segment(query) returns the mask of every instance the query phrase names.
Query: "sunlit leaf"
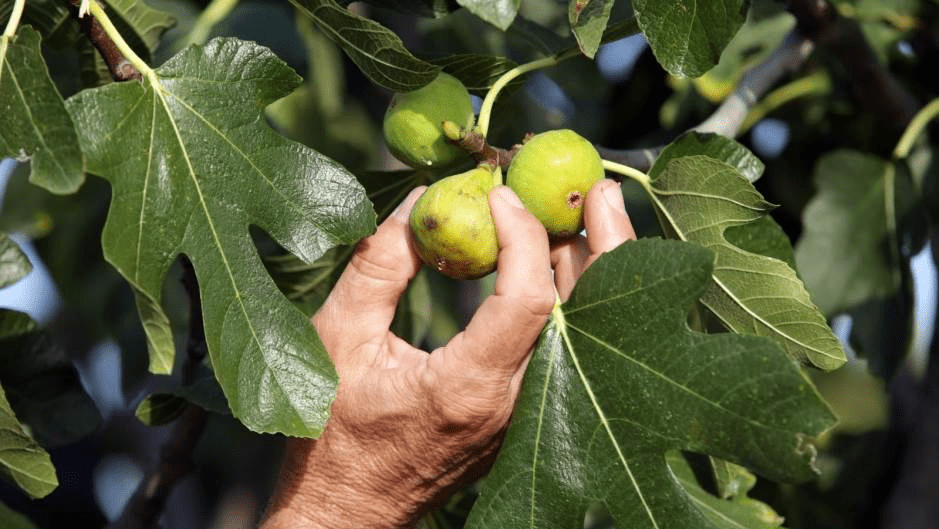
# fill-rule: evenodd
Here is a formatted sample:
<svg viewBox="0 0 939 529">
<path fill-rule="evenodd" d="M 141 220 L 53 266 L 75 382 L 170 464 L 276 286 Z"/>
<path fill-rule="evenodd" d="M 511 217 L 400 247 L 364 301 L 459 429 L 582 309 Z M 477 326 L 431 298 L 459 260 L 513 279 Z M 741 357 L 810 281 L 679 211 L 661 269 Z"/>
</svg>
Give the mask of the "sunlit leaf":
<svg viewBox="0 0 939 529">
<path fill-rule="evenodd" d="M 467 527 L 536 528 L 580 527 L 589 504 L 601 502 L 620 528 L 736 528 L 739 513 L 733 503 L 720 500 L 702 502 L 684 479 L 669 467 L 667 453 L 677 450 L 708 454 L 738 463 L 774 480 L 804 480 L 814 477 L 812 439 L 834 424 L 834 417 L 794 361 L 770 339 L 732 334 L 706 335 L 689 330 L 686 312 L 710 282 L 714 253 L 693 244 L 647 239 L 625 244 L 601 257 L 582 276 L 568 301 L 555 310 L 529 364 L 518 404 L 502 448 L 471 515 Z"/>
<path fill-rule="evenodd" d="M 316 152 L 276 135 L 261 119 L 263 107 L 293 90 L 301 81 L 291 69 L 262 46 L 233 39 L 215 39 L 204 47 L 188 47 L 141 82 L 117 83 L 82 92 L 69 100 L 67 105 L 82 133 L 80 139 L 91 171 L 109 180 L 114 191 L 102 239 L 106 257 L 133 286 L 151 346 L 151 370 L 166 372 L 173 366 L 172 336 L 160 304 L 162 284 L 167 271 L 180 252 L 193 262 L 199 283 L 208 349 L 214 370 L 235 416 L 251 429 L 305 436 L 318 435 L 326 418 L 336 383 L 334 368 L 305 315 L 289 304 L 265 271 L 247 230 L 256 224 L 282 246 L 307 262 L 313 262 L 332 246 L 354 242 L 374 229 L 374 215 L 362 189 L 345 169 Z"/>
<path fill-rule="evenodd" d="M 504 31 L 511 25 L 515 18 L 518 11 L 521 0 L 456 0 L 458 4 L 465 8 L 480 18 Z"/>
<path fill-rule="evenodd" d="M 718 63 L 722 52 L 744 22 L 751 0 L 633 0 L 632 5 L 638 22 L 660 64 L 671 74 L 683 77 L 698 77 Z"/>
<path fill-rule="evenodd" d="M 771 337 L 794 358 L 823 369 L 833 369 L 845 363 L 844 351 L 794 270 L 784 262 L 768 256 L 752 253 L 729 243 L 724 235 L 726 229 L 751 223 L 765 216 L 772 207 L 733 166 L 708 156 L 694 155 L 656 161 L 650 173 L 651 183 L 648 188 L 664 229 L 673 237 L 699 244 L 714 251 L 716 258 L 712 281 L 701 300 L 728 328 L 738 333 Z"/>
<path fill-rule="evenodd" d="M 701 511 L 711 520 L 714 526 L 736 529 L 773 529 L 781 526 L 784 519 L 766 504 L 748 497 L 743 493 L 732 500 L 715 496 L 706 491 L 699 483 L 688 461 L 679 453 L 672 452 L 667 455 L 669 467 Z"/>
<path fill-rule="evenodd" d="M 38 32 L 28 26 L 22 26 L 14 37 L 0 37 L 0 112 L 3 116 L 3 125 L 0 129 L 0 158 L 15 157 L 23 161 L 31 160 L 31 182 L 57 194 L 73 193 L 84 181 L 82 156 L 74 127 L 62 99 L 49 74 L 40 52 L 40 37 Z"/>
</svg>

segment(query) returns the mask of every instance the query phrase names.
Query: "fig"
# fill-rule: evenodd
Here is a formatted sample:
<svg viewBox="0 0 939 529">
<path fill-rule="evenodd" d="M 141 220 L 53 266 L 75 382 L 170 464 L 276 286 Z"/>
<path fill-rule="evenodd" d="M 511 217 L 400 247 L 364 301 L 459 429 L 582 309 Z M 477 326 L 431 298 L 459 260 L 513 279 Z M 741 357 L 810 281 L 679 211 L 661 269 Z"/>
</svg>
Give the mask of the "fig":
<svg viewBox="0 0 939 529">
<path fill-rule="evenodd" d="M 429 186 L 413 207 L 409 220 L 414 248 L 424 263 L 448 277 L 459 279 L 475 279 L 488 274 L 496 268 L 499 246 L 488 202 L 489 192 L 502 181 L 501 169 L 482 165 L 469 171 L 444 178 Z"/>
<path fill-rule="evenodd" d="M 447 142 L 442 130 L 442 122 L 449 121 L 468 128 L 472 126 L 474 115 L 470 95 L 461 81 L 442 71 L 434 81 L 412 92 L 398 93 L 393 96 L 383 120 L 383 134 L 390 151 L 397 158 L 413 168 L 445 168 L 453 165 L 458 161 L 468 159 L 468 154 L 457 146 Z"/>
<path fill-rule="evenodd" d="M 507 172 L 506 183 L 519 197 L 528 210 L 542 223 L 551 237 L 560 238 L 571 236 L 583 230 L 583 207 L 587 193 L 594 184 L 604 178 L 604 168 L 599 154 L 590 142 L 571 130 L 562 129 L 544 132 L 531 137 L 514 156 Z"/>
</svg>

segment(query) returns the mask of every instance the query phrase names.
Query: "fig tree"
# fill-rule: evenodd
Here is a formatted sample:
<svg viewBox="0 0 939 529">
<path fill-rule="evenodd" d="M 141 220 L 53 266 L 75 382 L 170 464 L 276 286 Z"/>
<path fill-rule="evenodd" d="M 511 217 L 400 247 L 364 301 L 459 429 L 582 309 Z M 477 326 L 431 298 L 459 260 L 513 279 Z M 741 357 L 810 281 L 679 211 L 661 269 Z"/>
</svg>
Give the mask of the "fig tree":
<svg viewBox="0 0 939 529">
<path fill-rule="evenodd" d="M 447 142 L 442 130 L 442 122 L 449 121 L 461 126 L 471 127 L 474 115 L 470 96 L 464 85 L 452 75 L 441 72 L 435 80 L 421 88 L 410 92 L 394 94 L 383 120 L 383 134 L 389 149 L 396 158 L 413 168 L 446 167 L 469 157 L 465 151 Z"/>
<path fill-rule="evenodd" d="M 440 180 L 429 187 L 414 205 L 409 220 L 413 243 L 416 251 L 424 263 L 445 275 L 459 279 L 472 279 L 481 277 L 493 271 L 496 267 L 499 247 L 488 201 L 489 192 L 501 182 L 501 169 L 483 165 L 461 174 L 453 175 Z"/>
<path fill-rule="evenodd" d="M 579 233 L 583 228 L 583 207 L 588 190 L 605 176 L 600 155 L 590 142 L 571 130 L 563 129 L 545 132 L 531 137 L 514 156 L 507 172 L 506 183 L 519 197 L 528 210 L 544 225 L 550 236 L 557 238 L 566 237 Z"/>
</svg>

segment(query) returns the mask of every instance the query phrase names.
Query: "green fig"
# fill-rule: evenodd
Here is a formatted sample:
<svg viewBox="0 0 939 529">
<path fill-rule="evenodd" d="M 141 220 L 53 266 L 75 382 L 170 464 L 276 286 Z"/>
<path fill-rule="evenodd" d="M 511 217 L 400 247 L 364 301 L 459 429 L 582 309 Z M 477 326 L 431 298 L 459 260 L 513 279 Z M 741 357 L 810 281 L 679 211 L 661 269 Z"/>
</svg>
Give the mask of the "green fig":
<svg viewBox="0 0 939 529">
<path fill-rule="evenodd" d="M 483 165 L 466 172 L 444 178 L 431 185 L 417 201 L 412 210 L 409 221 L 414 246 L 422 261 L 446 276 L 458 279 L 475 279 L 488 274 L 496 268 L 499 247 L 488 201 L 489 192 L 502 182 L 501 169 Z"/>
<path fill-rule="evenodd" d="M 514 156 L 507 172 L 506 183 L 519 197 L 528 210 L 544 225 L 550 236 L 560 238 L 578 234 L 583 228 L 583 207 L 587 193 L 594 184 L 604 178 L 604 169 L 598 152 L 590 142 L 571 130 L 562 129 L 545 132 L 534 136 L 526 142 Z"/>
<path fill-rule="evenodd" d="M 460 80 L 442 71 L 435 80 L 421 88 L 410 92 L 394 94 L 383 120 L 383 134 L 389 149 L 396 158 L 413 168 L 448 167 L 459 161 L 468 159 L 468 153 L 447 141 L 442 130 L 442 122 L 449 121 L 468 128 L 472 126 L 474 115 L 470 94 Z"/>
</svg>

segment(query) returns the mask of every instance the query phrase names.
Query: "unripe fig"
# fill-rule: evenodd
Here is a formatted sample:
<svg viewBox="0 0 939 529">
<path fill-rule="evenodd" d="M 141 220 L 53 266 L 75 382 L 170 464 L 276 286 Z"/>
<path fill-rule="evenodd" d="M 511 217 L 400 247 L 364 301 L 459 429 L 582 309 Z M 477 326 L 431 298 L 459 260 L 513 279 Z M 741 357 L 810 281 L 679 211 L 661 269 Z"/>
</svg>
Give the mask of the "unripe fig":
<svg viewBox="0 0 939 529">
<path fill-rule="evenodd" d="M 383 133 L 389 149 L 395 157 L 412 167 L 446 167 L 459 160 L 468 158 L 467 153 L 458 147 L 447 142 L 442 130 L 442 122 L 449 121 L 461 126 L 470 127 L 474 117 L 472 103 L 468 91 L 460 81 L 451 75 L 441 72 L 434 81 L 416 91 L 394 94 L 384 117 Z"/>
<path fill-rule="evenodd" d="M 604 170 L 599 154 L 590 142 L 573 131 L 564 129 L 545 132 L 531 137 L 514 156 L 507 172 L 506 185 L 515 191 L 525 206 L 545 227 L 550 236 L 557 238 L 566 237 L 579 233 L 583 228 L 583 207 L 587 193 L 594 184 L 604 178 Z"/>
<path fill-rule="evenodd" d="M 466 172 L 441 179 L 429 187 L 414 205 L 409 219 L 412 238 L 416 251 L 424 263 L 443 274 L 456 279 L 475 279 L 492 272 L 496 267 L 499 247 L 488 201 L 489 192 L 501 182 L 501 169 L 483 165 Z"/>
</svg>

